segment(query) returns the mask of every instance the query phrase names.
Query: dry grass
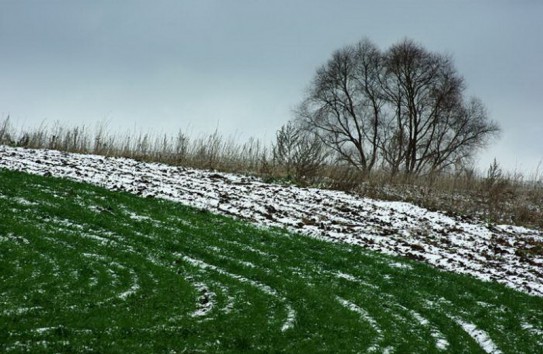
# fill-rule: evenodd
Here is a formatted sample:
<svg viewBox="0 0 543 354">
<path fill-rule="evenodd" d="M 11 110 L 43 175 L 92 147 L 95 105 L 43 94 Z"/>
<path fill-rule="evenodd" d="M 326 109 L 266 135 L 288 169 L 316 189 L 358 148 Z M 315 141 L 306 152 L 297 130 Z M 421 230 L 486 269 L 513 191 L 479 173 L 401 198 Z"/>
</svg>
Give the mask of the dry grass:
<svg viewBox="0 0 543 354">
<path fill-rule="evenodd" d="M 511 224 L 543 229 L 543 176 L 539 175 L 527 178 L 517 173 L 502 174 L 499 178 L 493 178 L 471 174 L 428 176 L 421 176 L 413 178 L 395 177 L 376 174 L 359 184 L 355 190 L 362 194 L 372 198 L 411 202 L 429 209 L 443 211 L 449 214 L 476 221 L 482 221 L 491 225 L 500 223 Z"/>
<path fill-rule="evenodd" d="M 181 131 L 174 135 L 131 132 L 116 134 L 108 132 L 107 124 L 99 124 L 94 130 L 86 126 L 67 127 L 57 123 L 50 125 L 43 123 L 36 129 L 26 130 L 16 129 L 8 117 L 0 122 L 0 144 L 33 148 L 42 148 L 81 153 L 89 153 L 115 157 L 123 157 L 152 162 L 159 162 L 196 168 L 256 175 L 267 181 L 281 183 L 293 183 L 301 185 L 343 190 L 374 198 L 411 202 L 430 209 L 444 211 L 448 213 L 489 223 L 507 223 L 543 229 L 543 170 L 538 168 L 532 176 L 524 176 L 519 173 L 504 173 L 497 163 L 491 165 L 484 175 L 478 174 L 472 169 L 453 174 L 443 174 L 427 176 L 392 176 L 385 171 L 377 171 L 368 176 L 348 166 L 329 163 L 321 168 L 315 177 L 293 180 L 287 173 L 288 169 L 275 161 L 268 145 L 256 139 L 250 139 L 242 144 L 235 137 L 225 138 L 217 131 L 210 134 L 193 137 Z"/>
<path fill-rule="evenodd" d="M 66 127 L 57 122 L 50 125 L 43 123 L 36 129 L 24 130 L 18 130 L 11 123 L 9 117 L 0 122 L 0 144 L 30 148 L 41 148 L 88 154 L 95 154 L 114 157 L 123 157 L 152 162 L 161 162 L 170 164 L 183 165 L 196 168 L 245 173 L 259 173 L 265 164 L 269 154 L 267 147 L 258 140 L 250 139 L 244 143 L 239 143 L 235 137 L 225 138 L 216 131 L 210 134 L 192 137 L 180 130 L 176 135 L 160 134 L 153 134 L 131 131 L 121 134 L 108 132 L 107 124 L 98 124 L 96 128 L 92 129 L 86 126 Z"/>
</svg>

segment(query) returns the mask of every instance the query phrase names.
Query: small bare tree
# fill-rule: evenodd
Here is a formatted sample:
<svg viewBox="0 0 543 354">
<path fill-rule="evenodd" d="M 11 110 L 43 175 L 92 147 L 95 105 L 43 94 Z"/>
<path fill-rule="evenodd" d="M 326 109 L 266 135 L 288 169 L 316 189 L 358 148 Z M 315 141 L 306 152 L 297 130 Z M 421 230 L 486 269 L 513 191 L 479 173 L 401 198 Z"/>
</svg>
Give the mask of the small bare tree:
<svg viewBox="0 0 543 354">
<path fill-rule="evenodd" d="M 284 168 L 288 177 L 300 182 L 307 182 L 313 179 L 323 164 L 326 159 L 328 154 L 325 146 L 317 136 L 299 126 L 293 122 L 289 122 L 280 128 L 276 135 L 276 141 L 272 148 L 274 163 Z"/>
<path fill-rule="evenodd" d="M 10 133 L 11 129 L 10 118 L 9 114 L 3 121 L 0 121 L 0 144 L 5 144 L 10 145 L 14 144 L 13 140 Z"/>
</svg>

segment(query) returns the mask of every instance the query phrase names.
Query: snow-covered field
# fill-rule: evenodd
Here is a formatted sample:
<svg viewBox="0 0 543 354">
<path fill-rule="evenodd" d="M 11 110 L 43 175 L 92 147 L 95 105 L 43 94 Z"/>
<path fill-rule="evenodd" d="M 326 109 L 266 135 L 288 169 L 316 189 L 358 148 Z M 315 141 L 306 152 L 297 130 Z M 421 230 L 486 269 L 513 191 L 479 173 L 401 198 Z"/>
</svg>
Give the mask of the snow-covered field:
<svg viewBox="0 0 543 354">
<path fill-rule="evenodd" d="M 490 226 L 470 223 L 406 203 L 377 201 L 337 191 L 301 188 L 263 183 L 256 178 L 147 163 L 127 159 L 65 153 L 56 151 L 23 149 L 0 146 L 0 167 L 37 174 L 62 177 L 103 186 L 111 190 L 122 190 L 148 197 L 162 198 L 224 214 L 246 219 L 259 225 L 286 227 L 311 236 L 358 245 L 385 253 L 417 259 L 443 269 L 472 275 L 483 280 L 493 280 L 533 295 L 543 296 L 543 234 L 539 231 L 507 225 Z"/>
</svg>

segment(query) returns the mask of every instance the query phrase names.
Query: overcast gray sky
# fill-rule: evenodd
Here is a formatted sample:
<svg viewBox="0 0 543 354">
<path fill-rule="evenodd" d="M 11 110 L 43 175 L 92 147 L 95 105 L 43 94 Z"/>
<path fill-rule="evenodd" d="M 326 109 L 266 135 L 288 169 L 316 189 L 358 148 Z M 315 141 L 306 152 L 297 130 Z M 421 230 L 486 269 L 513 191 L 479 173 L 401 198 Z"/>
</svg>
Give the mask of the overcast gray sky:
<svg viewBox="0 0 543 354">
<path fill-rule="evenodd" d="M 125 127 L 145 131 L 176 133 L 180 128 L 194 133 L 211 132 L 217 128 L 225 135 L 236 134 L 241 140 L 252 136 L 271 141 L 277 129 L 292 117 L 291 110 L 301 99 L 317 68 L 326 62 L 334 50 L 367 37 L 383 49 L 408 36 L 431 50 L 453 55 L 457 69 L 465 77 L 469 95 L 479 96 L 486 105 L 492 118 L 500 123 L 503 130 L 502 137 L 480 156 L 478 164 L 486 167 L 495 156 L 506 168 L 532 173 L 543 159 L 543 0 L 460 0 L 456 1 L 424 0 L 279 0 L 77 1 L 73 0 L 49 1 L 0 0 L 0 113 L 3 118 L 9 114 L 16 125 L 35 126 L 44 121 L 93 126 L 99 121 L 105 121 L 115 130 Z"/>
</svg>

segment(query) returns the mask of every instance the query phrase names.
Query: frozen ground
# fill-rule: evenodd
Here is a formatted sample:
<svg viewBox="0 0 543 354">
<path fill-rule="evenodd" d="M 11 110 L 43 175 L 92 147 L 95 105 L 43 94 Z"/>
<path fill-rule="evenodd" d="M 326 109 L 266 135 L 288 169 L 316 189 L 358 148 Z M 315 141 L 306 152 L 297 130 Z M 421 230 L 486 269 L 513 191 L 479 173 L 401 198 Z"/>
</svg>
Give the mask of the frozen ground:
<svg viewBox="0 0 543 354">
<path fill-rule="evenodd" d="M 450 217 L 438 212 L 432 212 L 407 203 L 377 201 L 341 192 L 266 184 L 255 178 L 140 162 L 127 159 L 65 153 L 51 150 L 33 150 L 0 146 L 0 167 L 37 174 L 68 178 L 102 186 L 112 190 L 122 190 L 148 197 L 163 198 L 220 213 L 246 219 L 261 225 L 287 227 L 301 233 L 329 240 L 351 243 L 382 252 L 417 259 L 443 269 L 472 275 L 483 280 L 493 280 L 533 295 L 543 296 L 543 234 L 538 231 L 508 225 L 488 226 Z"/>
</svg>

